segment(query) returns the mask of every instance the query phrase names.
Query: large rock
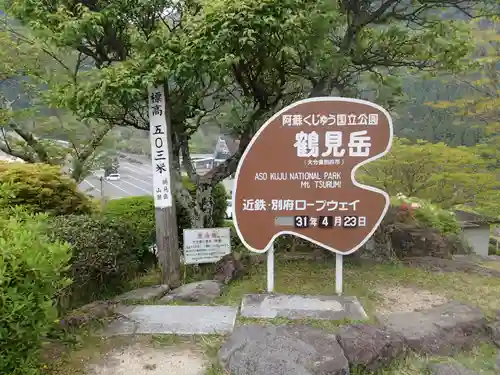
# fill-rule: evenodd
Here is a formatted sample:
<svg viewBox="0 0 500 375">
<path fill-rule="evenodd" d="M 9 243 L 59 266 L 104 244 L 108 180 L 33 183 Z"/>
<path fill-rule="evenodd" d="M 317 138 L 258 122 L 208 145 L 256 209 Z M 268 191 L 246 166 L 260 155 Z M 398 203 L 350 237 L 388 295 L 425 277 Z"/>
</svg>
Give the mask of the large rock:
<svg viewBox="0 0 500 375">
<path fill-rule="evenodd" d="M 404 259 L 403 262 L 407 265 L 413 267 L 418 267 L 431 272 L 458 272 L 472 274 L 477 274 L 484 276 L 500 277 L 500 271 L 492 268 L 484 267 L 477 263 L 478 262 L 469 256 L 455 255 L 453 259 L 444 259 L 433 257 L 409 257 Z"/>
<path fill-rule="evenodd" d="M 187 284 L 173 290 L 167 294 L 167 295 L 160 299 L 161 302 L 168 302 L 178 300 L 189 302 L 209 303 L 222 294 L 222 285 L 219 281 L 212 280 L 203 281 Z"/>
<path fill-rule="evenodd" d="M 216 269 L 213 276 L 215 280 L 221 283 L 228 284 L 232 281 L 241 278 L 245 273 L 245 265 L 241 253 L 233 252 L 222 257 L 220 261 L 216 265 Z"/>
<path fill-rule="evenodd" d="M 113 300 L 118 302 L 135 301 L 139 301 L 141 302 L 149 300 L 157 299 L 163 296 L 167 293 L 169 289 L 169 285 L 155 285 L 153 286 L 145 287 L 129 291 L 114 298 Z"/>
<path fill-rule="evenodd" d="M 489 325 L 488 326 L 488 331 L 493 342 L 499 347 L 500 347 L 500 320 Z"/>
<path fill-rule="evenodd" d="M 424 311 L 397 313 L 386 315 L 378 315 L 376 319 L 387 329 L 397 333 L 403 337 L 407 345 L 412 349 L 423 354 L 444 355 L 452 355 L 458 351 L 471 349 L 475 345 L 486 338 L 486 321 L 480 309 L 453 301 Z"/>
<path fill-rule="evenodd" d="M 245 325 L 236 328 L 230 337 L 222 346 L 219 352 L 219 360 L 231 375 L 349 375 L 349 370 L 348 362 L 334 334 L 329 333 L 309 327 L 301 326 L 275 326 Z"/>
<path fill-rule="evenodd" d="M 412 224 L 398 223 L 391 228 L 390 238 L 395 252 L 398 258 L 427 256 L 431 256 L 441 258 L 451 258 L 452 249 L 445 240 L 438 230 L 430 228 L 420 227 Z"/>
<path fill-rule="evenodd" d="M 403 338 L 397 334 L 371 325 L 360 324 L 342 327 L 338 330 L 337 335 L 338 340 L 350 365 L 354 367 L 359 367 L 373 371 L 388 365 L 395 359 L 401 357 L 405 354 L 405 344 Z"/>
<path fill-rule="evenodd" d="M 66 328 L 73 327 L 82 327 L 94 322 L 109 318 L 114 315 L 117 306 L 117 302 L 111 301 L 95 301 L 93 302 L 73 310 L 67 314 L 64 318 L 60 320 L 60 325 Z"/>
<path fill-rule="evenodd" d="M 431 375 L 480 375 L 476 372 L 462 366 L 457 364 L 430 364 L 429 369 Z"/>
<path fill-rule="evenodd" d="M 364 246 L 351 257 L 378 262 L 387 262 L 396 259 L 403 259 L 409 257 L 417 257 L 428 256 L 451 259 L 452 254 L 461 253 L 468 253 L 467 245 L 457 236 L 442 236 L 437 229 L 426 227 L 416 221 L 413 217 L 412 213 L 406 208 L 391 206 L 385 216 L 380 226 L 375 232 L 371 240 L 367 242 Z"/>
<path fill-rule="evenodd" d="M 266 260 L 266 255 L 260 254 L 251 254 L 234 251 L 221 258 L 221 260 L 216 263 L 213 279 L 227 285 L 233 281 L 240 279 L 247 274 L 249 270 L 252 266 L 264 263 Z"/>
</svg>

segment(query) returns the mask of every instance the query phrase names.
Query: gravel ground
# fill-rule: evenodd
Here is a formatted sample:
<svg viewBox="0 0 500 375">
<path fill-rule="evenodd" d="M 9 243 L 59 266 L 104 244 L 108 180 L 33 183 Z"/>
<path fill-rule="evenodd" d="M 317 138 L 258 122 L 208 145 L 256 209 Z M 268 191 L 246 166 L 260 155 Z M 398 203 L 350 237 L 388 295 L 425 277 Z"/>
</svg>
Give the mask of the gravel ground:
<svg viewBox="0 0 500 375">
<path fill-rule="evenodd" d="M 207 362 L 206 358 L 202 352 L 197 350 L 184 347 L 180 348 L 173 347 L 157 348 L 138 343 L 131 346 L 120 349 L 116 349 L 107 354 L 98 364 L 87 365 L 87 375 L 197 375 L 203 375 L 206 370 Z"/>
</svg>

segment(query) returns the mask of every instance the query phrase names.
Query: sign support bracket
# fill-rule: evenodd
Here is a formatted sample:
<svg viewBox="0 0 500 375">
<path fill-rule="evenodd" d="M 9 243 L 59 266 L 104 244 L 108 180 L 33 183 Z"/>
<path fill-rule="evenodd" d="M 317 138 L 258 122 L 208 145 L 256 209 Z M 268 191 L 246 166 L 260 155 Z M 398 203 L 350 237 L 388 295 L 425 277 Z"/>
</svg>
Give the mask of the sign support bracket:
<svg viewBox="0 0 500 375">
<path fill-rule="evenodd" d="M 336 253 L 336 262 L 335 269 L 336 273 L 335 282 L 336 292 L 338 296 L 342 295 L 343 279 L 343 255 L 341 254 Z"/>
<path fill-rule="evenodd" d="M 274 275 L 275 271 L 274 260 L 274 242 L 272 242 L 268 250 L 267 251 L 267 292 L 269 293 L 273 293 L 274 289 Z"/>
</svg>

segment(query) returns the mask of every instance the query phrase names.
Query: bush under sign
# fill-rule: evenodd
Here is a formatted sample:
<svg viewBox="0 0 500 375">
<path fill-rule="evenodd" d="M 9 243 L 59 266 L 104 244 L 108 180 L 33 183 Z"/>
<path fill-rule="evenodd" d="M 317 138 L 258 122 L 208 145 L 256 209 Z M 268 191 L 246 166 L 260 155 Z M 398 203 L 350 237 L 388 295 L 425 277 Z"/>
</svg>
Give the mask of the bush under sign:
<svg viewBox="0 0 500 375">
<path fill-rule="evenodd" d="M 204 228 L 202 229 L 186 229 L 183 231 L 184 255 L 184 264 L 190 264 L 216 263 L 225 255 L 231 253 L 230 240 L 230 228 Z"/>
</svg>

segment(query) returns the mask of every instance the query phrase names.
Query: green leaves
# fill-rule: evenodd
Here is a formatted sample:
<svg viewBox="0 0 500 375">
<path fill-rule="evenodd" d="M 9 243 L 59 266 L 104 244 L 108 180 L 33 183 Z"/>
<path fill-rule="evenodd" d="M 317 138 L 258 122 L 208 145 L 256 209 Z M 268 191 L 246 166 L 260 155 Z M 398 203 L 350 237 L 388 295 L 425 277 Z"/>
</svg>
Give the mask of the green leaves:
<svg viewBox="0 0 500 375">
<path fill-rule="evenodd" d="M 91 203 L 87 196 L 77 190 L 77 186 L 75 182 L 66 176 L 62 176 L 59 168 L 43 164 L 33 164 L 11 163 L 0 162 L 0 185 L 2 188 L 2 192 L 6 194 L 7 200 L 0 200 L 0 209 L 8 207 L 20 206 L 26 208 L 29 212 L 36 213 L 45 213 L 50 215 L 79 214 L 91 212 Z"/>
<path fill-rule="evenodd" d="M 382 158 L 364 167 L 363 171 L 359 173 L 359 179 L 365 183 L 380 187 L 393 196 L 400 194 L 410 197 L 426 199 L 445 208 L 449 208 L 461 204 L 474 205 L 480 207 L 488 200 L 489 194 L 499 188 L 500 184 L 496 179 L 494 172 L 488 169 L 488 163 L 471 148 L 461 147 L 452 148 L 442 143 L 434 144 L 423 141 L 412 144 L 404 139 L 396 139 L 389 154 Z"/>
<path fill-rule="evenodd" d="M 0 294 L 0 373 L 14 375 L 39 374 L 39 354 L 45 336 L 54 325 L 57 316 L 57 312 L 52 299 L 71 282 L 65 276 L 71 256 L 68 244 L 57 241 L 51 241 L 46 234 L 46 216 L 42 215 L 33 216 L 19 209 L 1 212 L 0 217 Z M 0 197 L 4 197 L 2 185 L 0 185 Z"/>
<path fill-rule="evenodd" d="M 141 241 L 131 227 L 122 222 L 114 221 L 99 217 L 94 218 L 87 215 L 69 215 L 51 218 L 48 230 L 51 239 L 65 242 L 71 245 L 72 255 L 71 267 L 68 273 L 74 282 L 60 297 L 61 310 L 79 306 L 84 304 L 107 296 L 111 292 L 117 293 L 124 287 L 126 282 L 136 275 L 139 264 L 137 254 L 140 250 L 144 250 Z"/>
<path fill-rule="evenodd" d="M 213 111 L 206 119 L 211 125 L 222 123 L 227 130 L 243 139 L 242 145 L 258 129 L 264 117 L 294 100 L 317 95 L 339 95 L 365 98 L 392 108 L 403 99 L 400 78 L 416 71 L 425 71 L 432 75 L 442 71 L 458 72 L 468 66 L 467 59 L 473 43 L 467 24 L 444 18 L 445 11 L 456 6 L 456 0 L 421 0 L 398 6 L 391 0 L 385 0 L 375 3 L 349 1 L 337 2 L 318 0 L 222 0 L 177 2 L 160 0 L 131 2 L 123 0 L 101 3 L 55 1 L 52 5 L 32 0 L 14 0 L 12 13 L 57 45 L 69 48 L 92 61 L 92 69 L 78 73 L 75 80 L 62 82 L 57 85 L 56 102 L 83 117 L 147 128 L 147 123 L 136 119 L 145 117 L 144 106 L 148 85 L 169 83 L 174 139 L 188 140 L 200 125 L 201 114 Z M 220 173 L 233 173 L 237 163 L 231 162 L 232 167 Z M 217 104 L 210 110 L 207 102 Z"/>
<path fill-rule="evenodd" d="M 420 223 L 426 226 L 426 227 L 438 229 L 443 235 L 454 234 L 460 234 L 461 228 L 454 213 L 449 210 L 443 209 L 437 205 L 433 204 L 426 200 L 413 197 L 407 197 L 402 194 L 399 194 L 391 199 L 391 204 L 398 207 L 401 206 L 405 207 L 412 212 L 414 218 Z"/>
</svg>

